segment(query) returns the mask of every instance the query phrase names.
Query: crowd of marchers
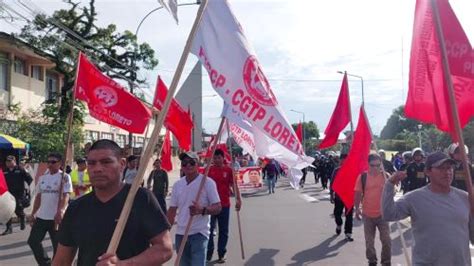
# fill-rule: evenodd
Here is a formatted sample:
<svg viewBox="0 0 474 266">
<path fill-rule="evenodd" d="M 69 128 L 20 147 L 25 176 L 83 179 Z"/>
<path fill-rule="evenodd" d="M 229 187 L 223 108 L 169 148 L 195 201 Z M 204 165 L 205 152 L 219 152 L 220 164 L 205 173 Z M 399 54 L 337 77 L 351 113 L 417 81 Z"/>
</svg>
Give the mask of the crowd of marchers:
<svg viewBox="0 0 474 266">
<path fill-rule="evenodd" d="M 86 157 L 76 160 L 77 168 L 63 172 L 61 168 L 63 157 L 57 153 L 48 154 L 48 171 L 37 179 L 30 222 L 31 230 L 27 241 L 36 260 L 39 265 L 72 265 L 157 264 L 162 264 L 172 258 L 173 248 L 178 252 L 187 229 L 188 236 L 180 259 L 180 265 L 203 265 L 213 260 L 215 250 L 218 256 L 214 263 L 226 263 L 227 243 L 229 238 L 230 196 L 236 195 L 235 209 L 239 212 L 242 203 L 238 186 L 234 186 L 234 167 L 238 167 L 236 162 L 225 162 L 225 152 L 218 148 L 212 158 L 207 179 L 199 171 L 200 156 L 193 152 L 180 153 L 182 177 L 172 186 L 171 196 L 167 205 L 166 198 L 169 194 L 168 174 L 161 167 L 161 161 L 156 159 L 146 182 L 138 190 L 120 242 L 115 253 L 107 253 L 108 246 L 132 183 L 137 174 L 138 160 L 137 156 L 122 157 L 122 150 L 115 142 L 108 140 L 98 140 L 90 148 Z M 330 202 L 334 204 L 335 232 L 338 236 L 343 230 L 346 241 L 353 241 L 352 231 L 353 217 L 363 221 L 367 260 L 369 265 L 375 265 L 379 262 L 374 245 L 376 233 L 378 229 L 382 248 L 380 259 L 382 265 L 391 265 L 391 243 L 389 222 L 410 218 L 414 243 L 412 254 L 412 265 L 471 265 L 469 242 L 474 239 L 474 228 L 471 218 L 471 209 L 465 181 L 467 175 L 463 168 L 463 157 L 459 145 L 451 144 L 446 151 L 427 154 L 419 148 L 393 156 L 391 161 L 387 160 L 383 150 L 368 156 L 368 170 L 358 177 L 354 189 L 354 207 L 348 210 L 339 196 L 332 188 L 337 173 L 347 155 L 321 157 L 314 161 L 314 167 L 305 169 L 299 186 L 304 187 L 307 171 L 311 169 L 314 173 L 316 184 L 320 181 L 323 188 L 330 188 Z M 22 165 L 17 165 L 15 156 L 7 156 L 4 172 L 10 193 L 17 199 L 15 213 L 18 217 L 21 230 L 25 229 L 26 220 L 24 211 L 27 186 L 34 181 Z M 262 170 L 270 194 L 274 194 L 276 181 L 284 172 L 276 160 L 267 160 Z M 42 244 L 47 232 L 53 245 L 53 258 L 49 257 Z M 13 233 L 12 222 L 8 221 L 4 235 Z M 176 226 L 174 242 L 170 233 L 171 226 Z M 202 181 L 203 187 L 200 197 L 196 200 Z M 401 195 L 394 200 L 396 192 Z M 193 222 L 188 226 L 190 216 Z"/>
</svg>

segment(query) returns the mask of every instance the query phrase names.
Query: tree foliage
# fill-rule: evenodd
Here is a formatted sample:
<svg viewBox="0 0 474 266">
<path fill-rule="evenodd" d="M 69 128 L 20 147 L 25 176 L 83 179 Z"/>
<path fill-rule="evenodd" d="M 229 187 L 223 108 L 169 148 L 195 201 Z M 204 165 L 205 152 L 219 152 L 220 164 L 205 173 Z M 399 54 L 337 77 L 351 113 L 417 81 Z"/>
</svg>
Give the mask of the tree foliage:
<svg viewBox="0 0 474 266">
<path fill-rule="evenodd" d="M 102 28 L 96 25 L 98 17 L 95 7 L 95 0 L 90 0 L 88 4 L 82 7 L 78 1 L 66 0 L 69 8 L 55 11 L 50 17 L 42 14 L 36 16 L 33 23 L 26 25 L 17 37 L 30 45 L 40 54 L 55 62 L 55 70 L 63 77 L 63 84 L 59 94 L 54 100 L 47 101 L 42 105 L 42 109 L 18 115 L 18 131 L 15 135 L 30 143 L 33 150 L 39 158 L 44 158 L 49 151 L 63 151 L 66 135 L 66 124 L 71 108 L 77 58 L 80 50 L 86 53 L 100 68 L 105 69 L 110 77 L 140 84 L 146 83 L 146 79 L 139 79 L 136 74 L 139 66 L 152 70 L 158 63 L 153 49 L 146 43 L 138 44 L 136 36 L 128 30 L 122 33 L 116 31 L 116 26 L 112 24 Z M 74 107 L 73 143 L 77 144 L 82 142 L 82 127 L 84 123 L 85 108 L 83 103 L 76 101 Z M 78 144 L 74 152 L 80 151 Z"/>
<path fill-rule="evenodd" d="M 411 119 L 405 117 L 403 105 L 394 110 L 392 114 L 389 118 L 381 133 L 381 139 L 378 144 L 382 148 L 388 150 L 405 151 L 418 147 L 421 138 L 422 148 L 427 151 L 443 150 L 452 143 L 449 134 L 439 131 L 434 125 L 428 124 L 423 124 L 418 121 Z M 474 120 L 471 120 L 469 124 L 463 129 L 463 134 L 465 142 L 468 147 L 474 147 Z M 421 130 L 418 126 L 421 125 Z"/>
<path fill-rule="evenodd" d="M 320 136 L 319 130 L 316 123 L 313 121 L 308 121 L 310 122 L 305 122 L 303 123 L 304 135 L 304 143 L 306 147 L 306 153 L 312 152 L 314 149 Z M 295 123 L 291 125 L 295 131 L 299 123 Z"/>
</svg>

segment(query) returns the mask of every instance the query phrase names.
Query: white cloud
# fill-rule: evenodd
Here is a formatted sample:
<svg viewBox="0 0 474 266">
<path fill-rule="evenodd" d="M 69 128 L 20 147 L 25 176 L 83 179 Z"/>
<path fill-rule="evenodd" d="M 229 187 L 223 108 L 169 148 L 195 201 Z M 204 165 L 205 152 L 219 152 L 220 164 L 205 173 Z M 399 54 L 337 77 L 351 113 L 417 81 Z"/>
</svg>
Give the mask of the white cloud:
<svg viewBox="0 0 474 266">
<path fill-rule="evenodd" d="M 344 70 L 364 77 L 366 109 L 375 134 L 379 133 L 393 109 L 404 103 L 408 81 L 408 68 L 414 8 L 415 1 L 339 0 L 326 1 L 306 0 L 229 0 L 236 15 L 255 50 L 278 99 L 291 123 L 301 119 L 301 115 L 288 111 L 293 108 L 306 113 L 306 120 L 314 120 L 323 131 L 335 105 L 342 77 L 335 71 Z M 156 52 L 160 62 L 156 71 L 140 73 L 149 78 L 152 89 L 158 72 L 169 85 L 197 11 L 197 6 L 181 6 L 179 10 L 180 23 L 177 27 L 171 16 L 164 10 L 158 11 L 148 17 L 141 27 L 138 37 L 139 41 L 149 43 Z M 148 12 L 159 5 L 156 0 L 122 1 L 96 1 L 100 24 L 105 25 L 111 23 L 117 24 L 119 30 L 127 29 L 134 32 L 140 21 Z M 474 8 L 474 0 L 457 0 L 450 2 L 470 39 L 474 45 L 474 18 L 471 13 Z M 203 123 L 205 128 L 211 131 L 216 131 L 222 102 L 217 98 L 203 99 L 204 112 Z M 350 78 L 350 91 L 352 99 L 352 111 L 355 124 L 358 114 L 358 107 L 361 101 L 361 88 L 360 79 Z M 49 13 L 63 4 L 51 1 L 33 1 Z M 190 54 L 181 80 L 183 82 L 197 60 Z M 204 95 L 214 94 L 206 74 L 203 78 Z M 3 22 L 0 30 L 6 28 Z M 178 3 L 192 2 L 183 0 Z"/>
</svg>

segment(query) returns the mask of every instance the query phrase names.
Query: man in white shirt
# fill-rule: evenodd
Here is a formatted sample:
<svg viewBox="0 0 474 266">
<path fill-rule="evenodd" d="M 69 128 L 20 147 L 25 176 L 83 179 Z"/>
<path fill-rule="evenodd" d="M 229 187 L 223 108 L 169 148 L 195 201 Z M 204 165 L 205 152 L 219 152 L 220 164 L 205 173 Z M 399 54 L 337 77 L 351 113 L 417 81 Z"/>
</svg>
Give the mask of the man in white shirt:
<svg viewBox="0 0 474 266">
<path fill-rule="evenodd" d="M 131 155 L 127 157 L 127 167 L 124 172 L 123 181 L 124 183 L 128 184 L 132 184 L 135 177 L 137 175 L 138 157 L 134 155 Z"/>
<path fill-rule="evenodd" d="M 180 265 L 183 266 L 191 265 L 195 266 L 206 265 L 206 257 L 209 234 L 209 229 L 210 215 L 216 215 L 220 213 L 221 209 L 220 199 L 217 190 L 216 184 L 211 178 L 205 177 L 198 172 L 198 164 L 199 158 L 197 154 L 193 152 L 180 153 L 181 166 L 185 176 L 176 182 L 173 187 L 171 198 L 170 207 L 167 213 L 168 220 L 172 226 L 175 220 L 178 209 L 176 236 L 175 241 L 177 251 L 178 251 L 188 222 L 191 216 L 194 216 L 187 241 L 185 246 Z M 205 183 L 201 194 L 199 200 L 195 202 L 202 178 L 205 178 Z"/>
<path fill-rule="evenodd" d="M 35 190 L 36 194 L 31 215 L 32 219 L 31 223 L 32 227 L 28 241 L 29 246 L 32 250 L 36 260 L 39 265 L 50 265 L 51 261 L 43 247 L 42 242 L 47 231 L 48 232 L 53 246 L 53 253 L 55 253 L 57 245 L 56 233 L 56 228 L 61 222 L 69 200 L 69 195 L 72 191 L 71 179 L 69 175 L 63 173 L 60 169 L 62 157 L 59 153 L 52 153 L 48 155 L 48 173 L 39 177 Z M 59 202 L 60 196 L 59 192 L 61 187 L 61 179 L 63 179 L 61 201 Z"/>
</svg>

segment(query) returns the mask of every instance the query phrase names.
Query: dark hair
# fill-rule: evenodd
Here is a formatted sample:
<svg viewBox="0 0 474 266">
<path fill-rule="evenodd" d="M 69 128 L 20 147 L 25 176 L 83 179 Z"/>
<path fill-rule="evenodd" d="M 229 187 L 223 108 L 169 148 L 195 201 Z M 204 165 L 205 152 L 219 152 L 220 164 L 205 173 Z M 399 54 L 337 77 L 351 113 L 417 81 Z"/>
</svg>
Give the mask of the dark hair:
<svg viewBox="0 0 474 266">
<path fill-rule="evenodd" d="M 80 158 L 76 159 L 76 161 L 77 164 L 82 164 L 86 163 L 86 159 L 84 158 Z"/>
<path fill-rule="evenodd" d="M 118 159 L 122 158 L 122 150 L 119 145 L 115 142 L 111 140 L 105 139 L 100 139 L 93 143 L 89 149 L 89 152 L 93 150 L 97 150 L 104 149 L 111 150 Z"/>
<path fill-rule="evenodd" d="M 368 162 L 374 161 L 375 160 L 382 161 L 381 157 L 379 156 L 381 155 L 375 154 L 370 154 L 368 157 Z"/>
<path fill-rule="evenodd" d="M 215 156 L 220 156 L 224 157 L 224 153 L 223 150 L 219 149 L 216 149 L 214 155 Z"/>
<path fill-rule="evenodd" d="M 60 153 L 56 152 L 53 152 L 49 153 L 47 157 L 50 158 L 48 157 L 52 157 L 58 160 L 58 161 L 62 161 L 62 155 Z"/>
<path fill-rule="evenodd" d="M 127 157 L 127 162 L 131 162 L 137 159 L 138 159 L 138 157 L 134 155 L 131 155 Z"/>
</svg>

